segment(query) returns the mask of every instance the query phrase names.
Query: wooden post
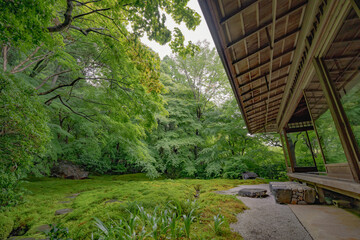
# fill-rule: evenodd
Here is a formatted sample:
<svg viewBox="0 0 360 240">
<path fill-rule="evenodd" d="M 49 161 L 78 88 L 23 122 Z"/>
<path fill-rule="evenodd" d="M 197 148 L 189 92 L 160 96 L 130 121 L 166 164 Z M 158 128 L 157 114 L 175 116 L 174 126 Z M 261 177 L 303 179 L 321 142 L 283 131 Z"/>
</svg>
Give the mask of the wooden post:
<svg viewBox="0 0 360 240">
<path fill-rule="evenodd" d="M 281 132 L 279 133 L 281 141 L 284 154 L 285 162 L 287 170 L 288 170 L 289 166 L 288 165 L 288 158 L 286 154 L 286 150 L 284 145 L 283 136 Z"/>
<path fill-rule="evenodd" d="M 338 133 L 350 168 L 354 181 L 360 182 L 360 179 L 359 152 L 356 140 L 342 105 L 340 101 L 339 96 L 333 83 L 327 70 L 323 60 L 319 58 L 313 58 L 313 64 L 315 69 L 318 77 L 327 102 L 332 116 Z"/>
<path fill-rule="evenodd" d="M 285 129 L 283 130 L 284 134 L 285 140 L 288 153 L 290 161 L 290 165 L 291 165 L 290 167 L 292 174 L 295 170 L 295 159 L 293 159 L 289 146 L 288 138 L 287 137 L 286 131 Z"/>
<path fill-rule="evenodd" d="M 303 93 L 307 106 L 308 110 L 311 120 L 313 127 L 317 137 L 318 142 L 322 156 L 325 166 L 326 164 L 326 157 L 325 157 L 321 142 L 320 143 L 320 139 L 315 122 L 315 119 L 314 121 L 313 117 L 309 104 L 305 91 L 303 91 Z"/>
<path fill-rule="evenodd" d="M 352 6 L 359 17 L 360 17 L 360 1 L 358 0 L 350 0 L 352 5 Z"/>
<path fill-rule="evenodd" d="M 308 133 L 308 131 L 305 131 L 306 133 L 307 138 L 309 145 L 313 160 L 314 164 L 314 165 L 317 169 L 317 166 L 313 150 L 310 139 Z"/>
</svg>

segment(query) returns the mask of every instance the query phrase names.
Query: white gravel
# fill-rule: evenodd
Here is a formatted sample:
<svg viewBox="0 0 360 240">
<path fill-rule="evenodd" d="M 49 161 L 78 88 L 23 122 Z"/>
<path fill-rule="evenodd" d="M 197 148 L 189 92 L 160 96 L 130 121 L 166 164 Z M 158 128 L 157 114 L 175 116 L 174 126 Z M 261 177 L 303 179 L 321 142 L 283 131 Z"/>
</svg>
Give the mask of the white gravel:
<svg viewBox="0 0 360 240">
<path fill-rule="evenodd" d="M 270 195 L 268 197 L 260 199 L 256 198 L 238 197 L 249 209 L 237 215 L 238 222 L 230 225 L 230 226 L 234 232 L 237 232 L 246 240 L 312 240 L 312 238 L 297 218 L 290 208 L 286 205 L 277 204 L 275 201 L 274 196 L 270 193 L 268 184 L 261 184 L 259 185 L 239 185 L 238 187 L 225 191 L 219 191 L 218 194 L 232 195 L 236 195 L 240 189 L 247 188 L 255 188 L 266 189 Z"/>
</svg>

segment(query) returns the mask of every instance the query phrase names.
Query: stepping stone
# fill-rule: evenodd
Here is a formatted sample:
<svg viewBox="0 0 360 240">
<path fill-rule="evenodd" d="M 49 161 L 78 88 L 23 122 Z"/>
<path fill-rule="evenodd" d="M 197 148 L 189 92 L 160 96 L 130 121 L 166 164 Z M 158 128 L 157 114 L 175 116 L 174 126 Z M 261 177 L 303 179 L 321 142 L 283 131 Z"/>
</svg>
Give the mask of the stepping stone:
<svg viewBox="0 0 360 240">
<path fill-rule="evenodd" d="M 76 194 L 70 194 L 72 195 L 65 197 L 68 198 L 75 198 L 81 194 L 79 193 L 74 193 Z"/>
<path fill-rule="evenodd" d="M 67 209 L 62 209 L 55 211 L 55 215 L 61 215 L 69 213 L 73 211 L 74 210 L 70 209 L 66 208 Z"/>
<path fill-rule="evenodd" d="M 47 232 L 51 230 L 51 227 L 47 224 L 43 225 L 42 225 L 38 227 L 37 228 L 37 232 Z"/>
<path fill-rule="evenodd" d="M 239 191 L 238 195 L 244 197 L 258 198 L 262 198 L 267 196 L 267 190 L 265 189 L 248 188 L 244 188 Z"/>
<path fill-rule="evenodd" d="M 71 203 L 71 201 L 59 201 L 58 203 L 62 204 Z"/>
<path fill-rule="evenodd" d="M 123 202 L 116 199 L 112 199 L 107 201 L 106 200 L 105 204 L 108 203 L 112 203 L 117 202 L 121 203 Z"/>
</svg>

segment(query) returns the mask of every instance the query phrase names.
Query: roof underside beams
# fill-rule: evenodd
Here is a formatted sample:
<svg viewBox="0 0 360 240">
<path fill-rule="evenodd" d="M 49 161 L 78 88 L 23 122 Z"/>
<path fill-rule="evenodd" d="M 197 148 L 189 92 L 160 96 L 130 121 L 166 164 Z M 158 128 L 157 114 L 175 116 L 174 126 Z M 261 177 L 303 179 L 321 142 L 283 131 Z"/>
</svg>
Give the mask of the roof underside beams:
<svg viewBox="0 0 360 240">
<path fill-rule="evenodd" d="M 228 75 L 239 104 L 247 126 L 250 133 L 261 132 L 273 132 L 277 131 L 276 119 L 284 90 L 288 80 L 289 71 L 292 63 L 303 21 L 307 0 L 216 0 L 198 0 L 202 9 L 218 50 L 222 57 L 224 66 L 228 67 Z"/>
</svg>

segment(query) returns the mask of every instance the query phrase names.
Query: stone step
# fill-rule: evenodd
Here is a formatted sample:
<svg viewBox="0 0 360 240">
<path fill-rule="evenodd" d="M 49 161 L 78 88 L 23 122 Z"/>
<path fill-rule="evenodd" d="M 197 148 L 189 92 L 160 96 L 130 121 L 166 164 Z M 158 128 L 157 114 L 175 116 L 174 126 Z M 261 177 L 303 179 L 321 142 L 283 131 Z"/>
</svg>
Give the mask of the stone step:
<svg viewBox="0 0 360 240">
<path fill-rule="evenodd" d="M 316 191 L 312 188 L 308 186 L 301 184 L 297 182 L 270 182 L 269 184 L 270 190 L 273 194 L 277 203 L 284 204 L 299 204 L 303 205 L 308 204 L 313 204 L 315 201 L 316 195 Z"/>
</svg>

